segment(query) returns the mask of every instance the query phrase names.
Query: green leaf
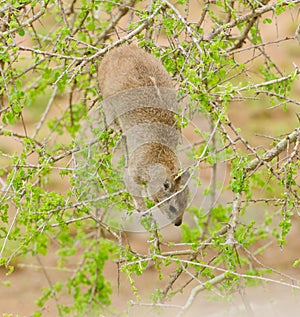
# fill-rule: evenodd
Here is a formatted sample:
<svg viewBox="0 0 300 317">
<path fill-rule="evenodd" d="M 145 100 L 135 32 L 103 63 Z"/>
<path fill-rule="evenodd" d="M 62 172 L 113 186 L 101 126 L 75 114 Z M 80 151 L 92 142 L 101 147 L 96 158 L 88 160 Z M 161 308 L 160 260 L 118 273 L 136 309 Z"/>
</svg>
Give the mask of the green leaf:
<svg viewBox="0 0 300 317">
<path fill-rule="evenodd" d="M 270 18 L 265 18 L 263 21 L 264 24 L 271 24 L 272 23 L 272 19 Z"/>
<path fill-rule="evenodd" d="M 19 34 L 20 36 L 24 36 L 25 34 L 25 30 L 22 28 L 19 29 Z"/>
</svg>

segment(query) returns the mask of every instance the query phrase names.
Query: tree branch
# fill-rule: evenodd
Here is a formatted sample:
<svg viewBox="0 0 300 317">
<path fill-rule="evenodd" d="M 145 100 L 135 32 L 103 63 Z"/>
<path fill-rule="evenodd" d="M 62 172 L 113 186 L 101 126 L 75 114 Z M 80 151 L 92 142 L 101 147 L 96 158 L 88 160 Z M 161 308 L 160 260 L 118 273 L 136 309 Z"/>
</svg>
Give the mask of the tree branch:
<svg viewBox="0 0 300 317">
<path fill-rule="evenodd" d="M 296 128 L 293 132 L 286 136 L 285 138 L 278 142 L 276 146 L 269 150 L 260 158 L 256 158 L 254 159 L 245 167 L 244 172 L 247 173 L 254 170 L 265 162 L 269 162 L 270 161 L 276 157 L 286 149 L 289 144 L 296 142 L 296 141 L 300 134 L 300 128 Z"/>
<path fill-rule="evenodd" d="M 226 273 L 223 273 L 219 275 L 204 283 L 197 286 L 192 289 L 188 298 L 184 306 L 183 305 L 180 311 L 176 316 L 176 317 L 180 317 L 184 315 L 183 314 L 187 312 L 187 311 L 192 305 L 195 300 L 195 299 L 199 292 L 206 290 L 209 284 L 209 287 L 213 286 L 219 283 L 220 283 L 226 279 Z"/>
</svg>

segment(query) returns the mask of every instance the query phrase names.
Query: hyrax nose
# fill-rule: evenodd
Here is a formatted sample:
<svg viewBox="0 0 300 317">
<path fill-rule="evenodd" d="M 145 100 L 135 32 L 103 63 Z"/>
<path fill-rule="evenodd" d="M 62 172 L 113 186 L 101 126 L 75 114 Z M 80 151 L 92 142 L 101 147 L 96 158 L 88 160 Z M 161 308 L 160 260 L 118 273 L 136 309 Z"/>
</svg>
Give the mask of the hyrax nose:
<svg viewBox="0 0 300 317">
<path fill-rule="evenodd" d="M 180 226 L 182 223 L 182 218 L 180 217 L 178 218 L 174 221 L 174 225 L 176 226 Z"/>
</svg>

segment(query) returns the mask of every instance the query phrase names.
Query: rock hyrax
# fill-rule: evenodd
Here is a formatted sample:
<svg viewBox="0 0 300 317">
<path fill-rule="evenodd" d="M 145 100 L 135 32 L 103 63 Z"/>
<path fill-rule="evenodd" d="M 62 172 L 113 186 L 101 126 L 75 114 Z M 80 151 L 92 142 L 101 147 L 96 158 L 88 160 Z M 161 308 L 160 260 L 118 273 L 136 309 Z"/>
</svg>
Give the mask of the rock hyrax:
<svg viewBox="0 0 300 317">
<path fill-rule="evenodd" d="M 188 171 L 178 176 L 180 168 L 179 161 L 175 151 L 181 138 L 181 133 L 175 118 L 178 108 L 176 93 L 169 75 L 159 60 L 142 49 L 132 45 L 125 45 L 110 51 L 103 59 L 99 69 L 99 80 L 103 98 L 103 107 L 106 118 L 107 124 L 122 131 L 123 145 L 123 151 L 127 162 L 124 174 L 125 185 L 133 197 L 138 210 L 143 211 L 147 210 L 144 198 L 153 200 L 165 216 L 177 226 L 181 224 L 183 214 L 187 204 L 189 190 L 187 184 L 189 177 Z"/>
</svg>

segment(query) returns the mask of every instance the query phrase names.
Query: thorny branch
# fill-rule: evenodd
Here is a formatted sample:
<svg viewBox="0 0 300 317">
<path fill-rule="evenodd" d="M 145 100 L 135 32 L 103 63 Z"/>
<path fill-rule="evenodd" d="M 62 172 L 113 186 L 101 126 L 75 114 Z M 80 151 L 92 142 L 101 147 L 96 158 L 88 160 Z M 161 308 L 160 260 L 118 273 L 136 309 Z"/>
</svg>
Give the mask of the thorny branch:
<svg viewBox="0 0 300 317">
<path fill-rule="evenodd" d="M 181 309 L 177 315 L 175 316 L 178 317 L 184 316 L 184 315 L 192 305 L 194 302 L 199 292 L 206 290 L 207 286 L 211 287 L 222 282 L 226 279 L 226 273 L 221 273 L 223 274 L 218 275 L 205 283 L 201 284 L 197 286 L 192 289 L 186 302 L 181 308 Z"/>
<path fill-rule="evenodd" d="M 296 128 L 293 132 L 289 134 L 284 138 L 277 143 L 273 148 L 269 150 L 260 158 L 256 158 L 251 161 L 245 168 L 245 172 L 247 173 L 254 170 L 265 162 L 268 162 L 279 156 L 287 147 L 288 146 L 293 143 L 299 138 L 300 132 L 300 128 Z"/>
</svg>

